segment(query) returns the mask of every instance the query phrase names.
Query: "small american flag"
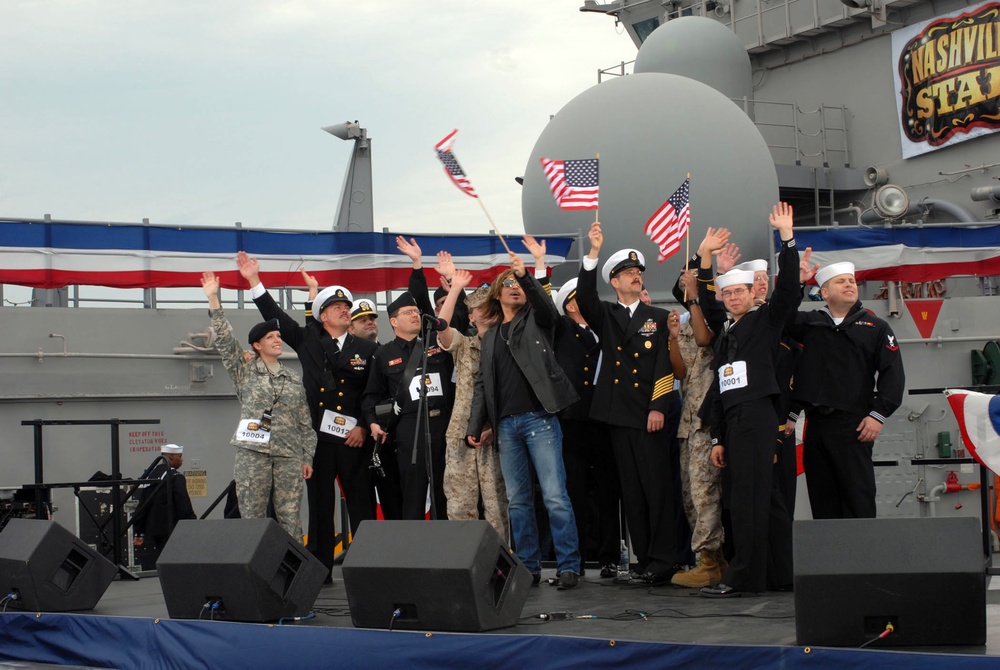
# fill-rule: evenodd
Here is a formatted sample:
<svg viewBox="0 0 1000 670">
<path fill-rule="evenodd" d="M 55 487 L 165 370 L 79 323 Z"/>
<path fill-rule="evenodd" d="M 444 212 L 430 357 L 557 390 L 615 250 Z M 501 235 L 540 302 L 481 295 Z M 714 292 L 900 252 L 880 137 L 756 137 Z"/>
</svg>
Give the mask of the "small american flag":
<svg viewBox="0 0 1000 670">
<path fill-rule="evenodd" d="M 690 223 L 690 177 L 683 183 L 653 215 L 646 224 L 644 233 L 659 247 L 658 262 L 662 262 L 679 250 L 681 241 L 687 233 Z"/>
<path fill-rule="evenodd" d="M 474 198 L 479 198 L 475 191 L 451 150 L 452 143 L 453 144 L 458 131 L 456 129 L 435 145 L 435 150 L 439 159 L 444 166 L 446 173 L 456 186 L 465 193 Z"/>
<path fill-rule="evenodd" d="M 579 210 L 598 209 L 598 181 L 599 159 L 565 160 L 552 160 L 541 158 L 541 163 L 555 200 L 560 208 L 566 210 Z"/>
</svg>

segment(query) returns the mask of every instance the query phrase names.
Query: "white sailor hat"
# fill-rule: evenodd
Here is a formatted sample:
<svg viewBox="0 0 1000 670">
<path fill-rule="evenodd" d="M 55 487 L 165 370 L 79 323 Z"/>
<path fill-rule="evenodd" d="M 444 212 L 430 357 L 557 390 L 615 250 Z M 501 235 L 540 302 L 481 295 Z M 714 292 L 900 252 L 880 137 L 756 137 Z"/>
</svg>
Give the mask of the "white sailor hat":
<svg viewBox="0 0 1000 670">
<path fill-rule="evenodd" d="M 716 286 L 719 291 L 730 286 L 739 284 L 752 285 L 754 282 L 754 272 L 749 270 L 739 270 L 734 268 L 716 278 Z"/>
<path fill-rule="evenodd" d="M 617 252 L 610 257 L 604 265 L 602 269 L 602 277 L 606 283 L 610 283 L 610 279 L 619 272 L 630 267 L 637 267 L 644 272 L 645 264 L 643 253 L 635 249 L 624 249 Z"/>
<path fill-rule="evenodd" d="M 160 450 L 162 454 L 183 454 L 183 446 L 171 443 L 162 445 Z"/>
<path fill-rule="evenodd" d="M 335 285 L 324 289 L 317 296 L 313 303 L 313 311 L 314 315 L 319 315 L 328 306 L 336 302 L 346 302 L 350 308 L 353 304 L 353 297 L 350 291 L 344 287 Z"/>
<path fill-rule="evenodd" d="M 826 266 L 817 271 L 815 277 L 817 284 L 821 287 L 829 280 L 841 274 L 849 274 L 854 275 L 855 271 L 855 267 L 853 263 L 849 262 L 838 262 Z"/>
<path fill-rule="evenodd" d="M 747 270 L 753 272 L 764 271 L 768 271 L 768 264 L 766 260 L 760 259 L 757 259 L 749 261 L 734 266 L 732 269 L 737 270 Z"/>
<path fill-rule="evenodd" d="M 565 304 L 576 297 L 578 278 L 573 278 L 568 281 L 560 288 L 555 297 L 555 304 L 558 311 L 561 315 L 565 314 Z"/>
</svg>

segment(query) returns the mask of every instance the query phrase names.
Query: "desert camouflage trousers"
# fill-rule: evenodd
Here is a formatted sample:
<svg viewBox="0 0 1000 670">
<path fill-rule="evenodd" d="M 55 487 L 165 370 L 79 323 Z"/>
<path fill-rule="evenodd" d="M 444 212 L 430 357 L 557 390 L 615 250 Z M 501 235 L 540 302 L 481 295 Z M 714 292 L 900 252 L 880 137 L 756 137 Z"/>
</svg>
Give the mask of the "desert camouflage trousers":
<svg viewBox="0 0 1000 670">
<path fill-rule="evenodd" d="M 237 447 L 234 471 L 237 497 L 242 518 L 266 518 L 268 503 L 273 489 L 275 512 L 279 525 L 301 544 L 303 536 L 300 511 L 303 488 L 302 463 L 298 458 L 278 457 Z"/>
<path fill-rule="evenodd" d="M 710 459 L 711 447 L 711 439 L 707 430 L 691 431 L 689 439 L 679 439 L 680 451 L 680 469 L 684 510 L 692 531 L 691 547 L 693 551 L 698 552 L 704 549 L 713 550 L 721 549 L 724 537 L 721 517 L 722 511 L 720 478 L 722 472 L 712 464 Z"/>
<path fill-rule="evenodd" d="M 481 495 L 485 519 L 496 531 L 502 540 L 509 546 L 508 521 L 506 489 L 500 465 L 499 455 L 495 445 L 481 448 L 469 448 L 462 439 L 446 438 L 446 459 L 443 485 L 447 503 L 448 520 L 479 520 L 479 501 Z"/>
</svg>

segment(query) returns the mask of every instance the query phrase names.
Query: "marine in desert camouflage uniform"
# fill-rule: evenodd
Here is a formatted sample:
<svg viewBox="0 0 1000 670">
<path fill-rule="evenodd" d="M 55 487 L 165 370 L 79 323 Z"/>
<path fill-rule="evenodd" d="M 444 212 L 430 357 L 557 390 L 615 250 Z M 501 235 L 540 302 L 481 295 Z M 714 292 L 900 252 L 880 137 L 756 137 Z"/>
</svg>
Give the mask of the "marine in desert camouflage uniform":
<svg viewBox="0 0 1000 670">
<path fill-rule="evenodd" d="M 439 334 L 439 341 L 453 357 L 456 369 L 456 385 L 455 402 L 446 435 L 446 460 L 444 478 L 444 491 L 447 498 L 448 518 L 455 520 L 474 520 L 479 518 L 479 501 L 481 496 L 485 518 L 505 542 L 509 543 L 505 484 L 495 443 L 476 448 L 467 447 L 465 439 L 476 377 L 480 366 L 481 336 L 495 323 L 497 314 L 489 314 L 489 287 L 480 287 L 466 298 L 470 321 L 477 329 L 477 334 L 468 336 L 451 327 Z M 452 274 L 452 284 L 440 314 L 444 321 L 451 320 L 451 310 L 472 278 L 467 271 L 458 270 Z"/>
</svg>

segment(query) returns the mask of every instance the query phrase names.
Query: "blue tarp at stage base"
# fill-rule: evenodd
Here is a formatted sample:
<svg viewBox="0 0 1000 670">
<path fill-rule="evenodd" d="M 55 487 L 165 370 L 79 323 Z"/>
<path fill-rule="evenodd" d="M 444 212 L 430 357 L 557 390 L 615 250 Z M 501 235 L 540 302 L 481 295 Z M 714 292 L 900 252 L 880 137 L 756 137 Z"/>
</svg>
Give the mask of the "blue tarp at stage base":
<svg viewBox="0 0 1000 670">
<path fill-rule="evenodd" d="M 563 668 L 644 667 L 680 667 L 859 668 L 913 670 L 947 667 L 951 670 L 998 667 L 995 657 L 882 651 L 768 646 L 704 645 L 624 641 L 558 636 L 433 633 L 288 626 L 46 613 L 0 613 L 0 660 L 97 667 L 230 668 L 264 667 L 411 668 L 493 668 L 544 667 L 548 670 Z"/>
</svg>

